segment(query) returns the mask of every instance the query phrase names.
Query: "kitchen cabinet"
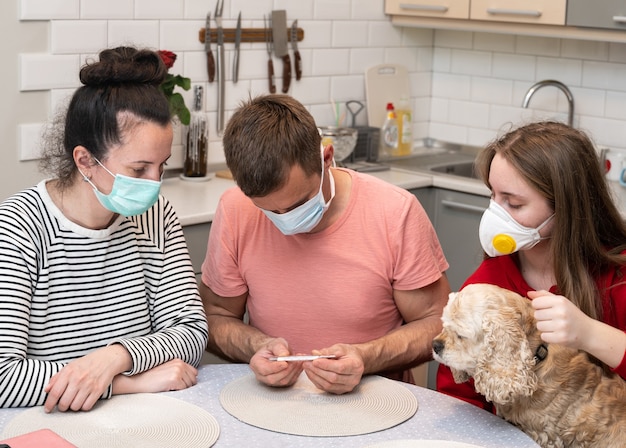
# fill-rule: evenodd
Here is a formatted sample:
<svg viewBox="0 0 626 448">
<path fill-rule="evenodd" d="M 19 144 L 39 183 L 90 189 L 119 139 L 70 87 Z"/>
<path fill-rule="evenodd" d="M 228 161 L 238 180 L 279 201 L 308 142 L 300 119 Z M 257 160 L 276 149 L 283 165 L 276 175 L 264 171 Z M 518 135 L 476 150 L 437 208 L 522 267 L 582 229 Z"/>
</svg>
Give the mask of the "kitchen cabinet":
<svg viewBox="0 0 626 448">
<path fill-rule="evenodd" d="M 623 18 L 626 14 L 624 2 L 617 0 L 601 0 L 594 2 L 587 0 L 469 0 L 417 0 L 385 0 L 385 13 L 391 17 L 392 24 L 398 26 L 478 32 L 489 32 L 513 35 L 522 35 L 626 43 L 626 22 Z M 468 7 L 468 14 L 465 15 L 464 7 Z"/>
<path fill-rule="evenodd" d="M 570 26 L 575 26 L 610 29 L 626 29 L 626 3 L 622 0 L 598 0 L 591 2 L 588 0 L 568 0 L 567 9 L 566 24 Z"/>
<path fill-rule="evenodd" d="M 512 22 L 542 24 L 561 25 L 565 24 L 567 0 L 471 0 L 470 15 L 470 20 L 479 20 L 505 22 Z"/>
<path fill-rule="evenodd" d="M 489 197 L 482 196 L 438 188 L 424 188 L 411 191 L 420 201 L 432 222 L 447 260 L 450 266 L 447 275 L 452 291 L 457 291 L 465 281 L 475 270 L 480 264 L 483 258 L 483 253 L 478 234 L 479 226 L 482 215 L 489 204 Z M 436 390 L 436 374 L 439 363 L 433 360 L 426 365 L 425 379 L 426 387 Z"/>
<path fill-rule="evenodd" d="M 489 204 L 489 197 L 482 196 L 444 189 L 436 189 L 436 205 L 434 226 L 450 268 L 447 273 L 452 290 L 456 292 L 480 264 L 483 258 L 483 253 L 478 234 L 480 221 L 483 213 Z"/>
<path fill-rule="evenodd" d="M 431 222 L 434 226 L 435 213 L 435 209 L 436 189 L 431 187 L 423 188 L 409 190 L 418 200 L 426 212 Z"/>
<path fill-rule="evenodd" d="M 205 258 L 211 222 L 192 225 L 183 226 L 183 230 L 195 273 L 198 278 L 201 271 L 201 266 Z"/>
<path fill-rule="evenodd" d="M 183 226 L 183 231 L 189 251 L 198 284 L 201 282 L 201 266 L 205 257 L 211 222 L 198 224 Z M 201 361 L 201 365 L 208 364 L 220 364 L 229 363 L 229 361 L 221 358 L 211 353 L 204 351 Z"/>
<path fill-rule="evenodd" d="M 465 19 L 469 18 L 470 4 L 470 0 L 387 0 L 385 3 L 385 14 L 404 14 L 413 16 L 432 17 L 437 17 L 451 19 Z"/>
</svg>

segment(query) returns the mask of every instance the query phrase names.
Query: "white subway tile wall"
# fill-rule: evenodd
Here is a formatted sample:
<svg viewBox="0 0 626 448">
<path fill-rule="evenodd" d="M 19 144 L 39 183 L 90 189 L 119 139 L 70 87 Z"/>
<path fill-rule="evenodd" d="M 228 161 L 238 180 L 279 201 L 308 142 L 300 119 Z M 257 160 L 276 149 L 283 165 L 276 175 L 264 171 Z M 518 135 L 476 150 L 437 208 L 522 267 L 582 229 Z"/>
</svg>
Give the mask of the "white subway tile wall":
<svg viewBox="0 0 626 448">
<path fill-rule="evenodd" d="M 542 119 L 555 119 L 567 122 L 568 103 L 564 94 L 556 88 L 546 87 L 539 89 L 532 98 L 527 109 L 521 108 L 526 91 L 536 82 L 545 79 L 556 79 L 566 84 L 573 93 L 575 106 L 574 125 L 586 131 L 598 146 L 621 150 L 626 148 L 626 44 L 549 38 L 438 30 L 434 34 L 434 47 L 431 113 L 429 119 L 429 137 L 466 144 L 481 146 L 512 127 Z"/>
<path fill-rule="evenodd" d="M 383 0 L 224 0 L 224 27 L 232 29 L 241 10 L 243 28 L 263 28 L 263 15 L 274 9 L 286 9 L 289 26 L 296 18 L 306 37 L 299 44 L 303 62 L 303 79 L 292 83 L 289 93 L 306 105 L 321 126 L 335 122 L 332 101 L 365 100 L 364 72 L 369 67 L 383 63 L 401 63 L 410 71 L 414 114 L 414 134 L 417 138 L 430 137 L 458 143 L 482 146 L 510 127 L 533 120 L 552 118 L 566 121 L 568 104 L 560 90 L 548 87 L 537 91 L 527 110 L 521 107 L 524 95 L 532 84 L 543 79 L 557 79 L 568 85 L 575 97 L 575 125 L 589 132 L 599 146 L 626 150 L 626 44 L 609 43 L 535 37 L 394 27 L 383 13 Z M 80 65 L 106 47 L 132 45 L 175 51 L 179 57 L 170 72 L 190 77 L 193 83 L 205 86 L 204 108 L 211 123 L 209 163 L 223 163 L 221 141 L 215 130 L 217 85 L 207 81 L 205 52 L 198 36 L 208 10 L 213 14 L 216 0 L 20 0 L 20 20 L 50 20 L 50 51 L 46 54 L 22 54 L 20 60 L 20 85 L 22 90 L 51 90 L 51 109 L 78 87 L 77 71 Z M 264 43 L 243 43 L 241 50 L 239 82 L 232 84 L 232 44 L 226 44 L 226 119 L 246 98 L 268 92 L 267 59 Z M 182 163 L 182 133 L 179 128 L 175 134 L 173 163 L 169 167 L 178 168 Z M 274 57 L 277 87 L 281 87 L 282 61 Z M 357 118 L 357 125 L 367 125 L 367 116 L 364 110 Z M 192 94 L 183 92 L 187 105 L 191 106 Z M 35 127 L 26 125 L 20 135 Z"/>
</svg>

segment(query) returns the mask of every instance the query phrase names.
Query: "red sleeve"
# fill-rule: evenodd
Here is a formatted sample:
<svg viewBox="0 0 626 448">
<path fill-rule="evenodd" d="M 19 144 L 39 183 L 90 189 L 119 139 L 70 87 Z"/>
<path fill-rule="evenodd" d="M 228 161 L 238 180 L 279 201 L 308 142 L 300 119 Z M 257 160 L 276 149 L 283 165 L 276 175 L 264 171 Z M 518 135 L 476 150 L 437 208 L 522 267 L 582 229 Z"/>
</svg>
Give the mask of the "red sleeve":
<svg viewBox="0 0 626 448">
<path fill-rule="evenodd" d="M 438 391 L 462 400 L 486 410 L 495 414 L 495 409 L 492 403 L 488 402 L 482 395 L 475 391 L 474 386 L 473 379 L 471 379 L 467 382 L 458 384 L 454 381 L 451 370 L 447 366 L 440 364 L 437 372 L 436 383 L 436 389 Z"/>
<path fill-rule="evenodd" d="M 615 368 L 611 370 L 621 377 L 626 380 L 626 352 L 625 352 L 624 356 L 621 361 L 621 363 Z"/>
</svg>

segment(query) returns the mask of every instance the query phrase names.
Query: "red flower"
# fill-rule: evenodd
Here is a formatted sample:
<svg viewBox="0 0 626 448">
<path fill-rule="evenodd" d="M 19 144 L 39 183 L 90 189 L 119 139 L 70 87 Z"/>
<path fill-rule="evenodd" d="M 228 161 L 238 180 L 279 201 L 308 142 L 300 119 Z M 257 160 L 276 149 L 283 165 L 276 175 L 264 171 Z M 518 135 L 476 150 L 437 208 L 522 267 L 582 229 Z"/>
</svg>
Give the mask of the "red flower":
<svg viewBox="0 0 626 448">
<path fill-rule="evenodd" d="M 158 53 L 167 68 L 170 69 L 174 64 L 176 60 L 177 56 L 176 54 L 170 51 L 166 50 L 159 50 Z"/>
</svg>

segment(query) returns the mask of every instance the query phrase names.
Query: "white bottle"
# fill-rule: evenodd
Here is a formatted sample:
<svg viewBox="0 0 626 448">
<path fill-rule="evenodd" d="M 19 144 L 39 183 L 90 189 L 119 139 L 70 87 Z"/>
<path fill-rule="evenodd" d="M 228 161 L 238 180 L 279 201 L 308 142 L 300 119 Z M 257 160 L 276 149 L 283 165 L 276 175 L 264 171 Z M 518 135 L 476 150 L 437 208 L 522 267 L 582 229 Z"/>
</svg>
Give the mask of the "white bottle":
<svg viewBox="0 0 626 448">
<path fill-rule="evenodd" d="M 398 147 L 398 124 L 394 107 L 392 103 L 388 103 L 386 109 L 387 109 L 387 113 L 385 121 L 381 129 L 381 143 L 383 155 L 386 157 L 391 157 L 397 155 Z"/>
</svg>

